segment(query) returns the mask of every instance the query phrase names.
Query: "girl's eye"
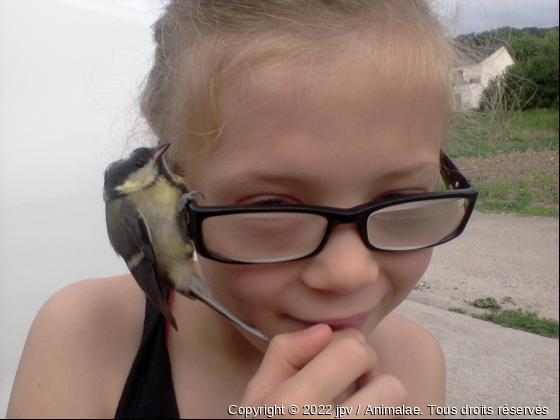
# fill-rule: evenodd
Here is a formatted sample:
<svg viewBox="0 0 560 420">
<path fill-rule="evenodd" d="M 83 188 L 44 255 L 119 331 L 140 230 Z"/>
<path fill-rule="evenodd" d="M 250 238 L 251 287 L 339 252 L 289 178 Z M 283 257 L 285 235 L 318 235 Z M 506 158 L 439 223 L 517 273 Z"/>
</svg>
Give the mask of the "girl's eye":
<svg viewBox="0 0 560 420">
<path fill-rule="evenodd" d="M 413 194 L 425 193 L 427 192 L 426 190 L 416 189 L 412 189 L 408 190 L 398 191 L 388 193 L 381 196 L 376 199 L 378 199 L 395 198 Z"/>
<path fill-rule="evenodd" d="M 399 197 L 404 195 L 406 194 L 398 193 L 389 193 L 391 194 L 387 194 L 380 197 L 378 198 L 381 199 L 394 198 Z"/>
<path fill-rule="evenodd" d="M 273 198 L 275 199 L 270 199 L 262 200 L 252 203 L 252 205 L 261 206 L 275 206 L 285 204 L 287 204 L 286 201 L 278 198 Z"/>
<path fill-rule="evenodd" d="M 262 196 L 260 197 L 256 197 L 250 200 L 243 204 L 255 206 L 276 206 L 286 204 L 292 204 L 294 203 L 282 197 L 274 196 Z"/>
</svg>

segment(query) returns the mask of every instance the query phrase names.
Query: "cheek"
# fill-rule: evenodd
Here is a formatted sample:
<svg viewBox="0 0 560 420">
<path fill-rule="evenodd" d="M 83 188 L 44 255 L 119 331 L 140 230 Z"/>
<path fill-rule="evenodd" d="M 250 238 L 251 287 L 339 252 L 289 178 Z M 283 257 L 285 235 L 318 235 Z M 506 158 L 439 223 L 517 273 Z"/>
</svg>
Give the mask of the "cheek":
<svg viewBox="0 0 560 420">
<path fill-rule="evenodd" d="M 397 305 L 405 299 L 413 288 L 423 275 L 429 265 L 431 259 L 433 248 L 415 251 L 392 253 L 387 253 L 385 257 L 384 271 L 386 276 L 392 284 L 393 288 L 394 296 L 398 301 Z"/>
<path fill-rule="evenodd" d="M 200 266 L 203 277 L 210 288 L 215 298 L 239 316 L 248 315 L 255 310 L 262 310 L 273 311 L 276 304 L 280 301 L 284 292 L 292 282 L 291 280 L 296 274 L 291 272 L 293 268 L 286 265 L 274 264 L 243 265 L 220 263 L 200 257 Z"/>
</svg>

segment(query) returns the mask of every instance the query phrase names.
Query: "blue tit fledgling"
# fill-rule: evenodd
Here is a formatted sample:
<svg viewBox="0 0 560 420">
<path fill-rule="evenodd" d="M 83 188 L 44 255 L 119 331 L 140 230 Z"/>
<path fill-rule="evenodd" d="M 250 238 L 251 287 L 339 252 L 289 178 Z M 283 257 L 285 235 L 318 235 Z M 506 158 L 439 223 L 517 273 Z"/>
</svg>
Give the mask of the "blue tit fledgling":
<svg viewBox="0 0 560 420">
<path fill-rule="evenodd" d="M 110 242 L 117 254 L 123 257 L 131 273 L 140 287 L 158 310 L 160 310 L 173 327 L 177 329 L 176 321 L 167 308 L 163 287 L 167 286 L 192 299 L 198 299 L 229 319 L 261 338 L 268 339 L 263 334 L 241 321 L 213 299 L 209 291 L 196 273 L 193 258 L 194 248 L 187 234 L 186 223 L 178 206 L 182 196 L 188 197 L 185 180 L 171 172 L 163 156 L 172 143 L 167 143 L 151 148 L 142 147 L 134 150 L 129 157 L 112 163 L 105 171 L 104 198 L 106 205 L 106 221 Z"/>
</svg>

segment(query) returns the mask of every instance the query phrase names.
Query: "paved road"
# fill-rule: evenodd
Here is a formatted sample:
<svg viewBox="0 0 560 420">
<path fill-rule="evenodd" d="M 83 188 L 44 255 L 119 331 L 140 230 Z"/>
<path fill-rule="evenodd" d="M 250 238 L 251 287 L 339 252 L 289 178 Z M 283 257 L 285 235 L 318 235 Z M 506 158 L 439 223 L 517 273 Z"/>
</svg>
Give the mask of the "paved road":
<svg viewBox="0 0 560 420">
<path fill-rule="evenodd" d="M 412 300 L 445 309 L 452 307 L 472 308 L 465 300 L 469 302 L 479 298 L 492 297 L 500 301 L 507 297 L 513 303 L 505 304 L 505 309 L 521 308 L 525 310 L 536 311 L 542 316 L 558 320 L 559 304 L 559 266 L 558 262 L 559 232 L 559 222 L 558 218 L 522 217 L 506 214 L 486 214 L 475 212 L 472 219 L 463 235 L 450 243 L 435 248 L 432 263 L 418 287 L 411 295 Z"/>
<path fill-rule="evenodd" d="M 510 295 L 518 307 L 538 311 L 544 315 L 558 319 L 558 249 L 559 223 L 557 219 L 475 213 L 471 224 L 463 237 L 437 249 L 432 266 L 426 274 L 422 285 L 396 311 L 424 326 L 438 338 L 446 355 L 448 379 L 448 395 L 447 406 L 457 408 L 457 414 L 447 416 L 451 418 L 559 418 L 559 349 L 557 340 L 507 328 L 446 310 L 450 306 L 471 306 L 463 301 L 488 296 L 500 299 Z M 511 414 L 498 413 L 499 407 L 540 407 L 548 410 L 547 416 Z M 460 409 L 466 406 L 471 407 L 471 415 L 462 415 Z"/>
</svg>

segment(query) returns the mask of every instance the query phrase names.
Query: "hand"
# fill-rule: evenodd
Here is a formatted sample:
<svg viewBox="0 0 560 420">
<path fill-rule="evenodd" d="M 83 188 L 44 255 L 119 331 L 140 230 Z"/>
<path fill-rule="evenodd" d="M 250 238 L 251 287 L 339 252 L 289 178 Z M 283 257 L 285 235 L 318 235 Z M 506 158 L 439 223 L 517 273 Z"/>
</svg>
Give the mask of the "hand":
<svg viewBox="0 0 560 420">
<path fill-rule="evenodd" d="M 336 398 L 338 405 L 352 409 L 351 415 L 355 415 L 357 408 L 361 405 L 361 417 L 368 405 L 375 406 L 396 407 L 407 403 L 407 395 L 403 385 L 396 377 L 384 374 L 376 374 L 377 356 L 362 334 L 354 329 L 347 329 L 333 333 L 328 325 L 318 325 L 306 330 L 277 336 L 271 341 L 260 368 L 248 385 L 240 407 L 284 406 L 286 416 L 288 407 L 294 405 L 298 407 L 298 415 L 289 417 L 310 417 L 303 415 L 305 406 L 331 405 L 330 415 L 336 415 Z M 349 395 L 345 390 L 357 383 L 357 390 Z"/>
</svg>

